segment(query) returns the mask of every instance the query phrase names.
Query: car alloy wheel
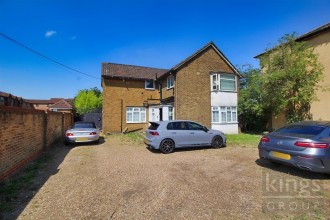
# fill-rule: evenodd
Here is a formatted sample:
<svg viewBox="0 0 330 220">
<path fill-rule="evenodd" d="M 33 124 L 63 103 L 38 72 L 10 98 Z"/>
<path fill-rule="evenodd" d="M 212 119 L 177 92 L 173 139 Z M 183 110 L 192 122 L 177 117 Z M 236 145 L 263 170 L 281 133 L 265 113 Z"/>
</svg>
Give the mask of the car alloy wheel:
<svg viewBox="0 0 330 220">
<path fill-rule="evenodd" d="M 162 153 L 167 154 L 173 152 L 175 148 L 175 144 L 173 140 L 169 139 L 164 139 L 161 143 L 160 145 L 160 149 Z"/>
<path fill-rule="evenodd" d="M 212 147 L 215 148 L 219 148 L 223 146 L 223 141 L 222 137 L 218 136 L 215 136 L 212 141 Z"/>
</svg>

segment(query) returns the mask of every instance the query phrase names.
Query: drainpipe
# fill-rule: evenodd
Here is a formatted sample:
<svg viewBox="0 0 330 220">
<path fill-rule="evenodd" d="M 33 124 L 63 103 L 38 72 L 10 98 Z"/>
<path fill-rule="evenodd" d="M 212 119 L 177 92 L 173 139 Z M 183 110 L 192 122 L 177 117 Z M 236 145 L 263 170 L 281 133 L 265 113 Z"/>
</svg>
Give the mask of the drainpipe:
<svg viewBox="0 0 330 220">
<path fill-rule="evenodd" d="M 121 126 L 120 124 L 121 128 L 121 134 L 123 130 L 122 126 L 123 128 L 123 99 L 121 99 L 121 116 L 120 121 L 121 119 Z"/>
</svg>

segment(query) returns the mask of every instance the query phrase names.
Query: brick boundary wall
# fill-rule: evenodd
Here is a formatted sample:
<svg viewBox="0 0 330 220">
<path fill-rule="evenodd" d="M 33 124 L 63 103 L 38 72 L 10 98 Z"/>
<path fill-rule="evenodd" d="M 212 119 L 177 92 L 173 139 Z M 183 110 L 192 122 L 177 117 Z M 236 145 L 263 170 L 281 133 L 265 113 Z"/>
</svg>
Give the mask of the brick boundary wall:
<svg viewBox="0 0 330 220">
<path fill-rule="evenodd" d="M 73 115 L 69 113 L 47 112 L 41 110 L 27 109 L 12 107 L 0 106 L 0 182 L 17 171 L 31 161 L 39 157 L 42 152 L 48 149 L 56 142 L 63 138 L 67 129 L 73 124 Z"/>
</svg>

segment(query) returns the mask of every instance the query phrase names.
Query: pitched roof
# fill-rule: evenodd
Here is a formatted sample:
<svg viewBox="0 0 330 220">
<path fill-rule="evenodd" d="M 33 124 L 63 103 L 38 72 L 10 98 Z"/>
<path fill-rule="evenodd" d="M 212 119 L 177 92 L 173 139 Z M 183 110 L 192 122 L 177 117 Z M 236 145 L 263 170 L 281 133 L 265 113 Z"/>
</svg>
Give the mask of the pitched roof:
<svg viewBox="0 0 330 220">
<path fill-rule="evenodd" d="M 71 109 L 73 108 L 72 105 L 71 105 L 66 101 L 63 99 L 50 106 L 50 108 L 65 109 Z"/>
<path fill-rule="evenodd" d="M 146 67 L 130 65 L 110 63 L 102 63 L 102 77 L 122 78 L 139 79 L 156 79 L 163 76 L 172 71 L 176 71 L 191 61 L 196 57 L 210 48 L 213 48 L 216 52 L 232 69 L 239 77 L 243 77 L 235 67 L 226 57 L 212 41 L 191 55 L 181 62 L 170 69 L 162 69 Z"/>
<path fill-rule="evenodd" d="M 102 63 L 102 76 L 116 78 L 122 78 L 143 79 L 155 79 L 161 76 L 167 72 L 169 71 L 165 69 L 152 68 L 148 67 L 146 67 L 120 64 L 112 63 Z"/>
<path fill-rule="evenodd" d="M 326 24 L 319 27 L 296 38 L 295 41 L 301 41 L 306 40 L 313 37 L 323 33 L 329 30 L 330 30 L 330 22 Z M 254 58 L 257 58 L 268 52 L 268 51 L 261 53 L 255 56 Z M 277 46 L 273 47 L 275 48 L 270 49 L 270 51 L 276 48 Z"/>
<path fill-rule="evenodd" d="M 12 95 L 9 93 L 1 92 L 0 90 L 0 96 L 3 97 L 9 97 Z"/>
<path fill-rule="evenodd" d="M 50 100 L 33 100 L 35 99 L 25 100 L 28 102 L 32 104 L 54 104 L 62 100 L 64 100 L 71 104 L 73 103 L 73 99 L 56 98 L 51 98 Z"/>
<path fill-rule="evenodd" d="M 182 61 L 178 64 L 171 68 L 171 70 L 175 70 L 175 71 L 179 69 L 187 63 L 194 59 L 197 56 L 205 51 L 210 48 L 213 48 L 217 53 L 232 69 L 238 76 L 242 77 L 242 76 L 239 72 L 235 67 L 227 58 L 213 42 L 214 41 L 212 41 L 208 43 L 203 47 L 197 51 L 193 54 L 188 57 L 184 60 Z"/>
<path fill-rule="evenodd" d="M 322 33 L 328 30 L 330 30 L 330 22 L 317 28 L 300 36 L 296 39 L 297 41 L 304 40 L 305 40 L 312 37 Z"/>
<path fill-rule="evenodd" d="M 22 100 L 27 101 L 25 100 L 21 97 L 16 96 L 10 93 L 2 92 L 0 90 L 0 96 L 3 97 L 9 98 L 10 97 L 13 99 Z"/>
</svg>

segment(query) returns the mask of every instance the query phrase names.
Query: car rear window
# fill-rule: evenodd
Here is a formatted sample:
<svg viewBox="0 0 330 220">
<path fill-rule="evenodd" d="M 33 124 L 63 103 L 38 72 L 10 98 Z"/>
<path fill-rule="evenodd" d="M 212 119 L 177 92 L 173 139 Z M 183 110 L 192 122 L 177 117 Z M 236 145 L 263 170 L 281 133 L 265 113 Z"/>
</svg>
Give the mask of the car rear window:
<svg viewBox="0 0 330 220">
<path fill-rule="evenodd" d="M 321 133 L 325 128 L 325 127 L 320 126 L 296 125 L 291 125 L 289 126 L 283 127 L 276 131 L 278 133 L 286 133 L 295 134 L 312 135 L 317 135 Z"/>
<path fill-rule="evenodd" d="M 150 130 L 157 130 L 159 126 L 159 124 L 154 122 L 150 122 L 150 126 L 147 128 Z"/>
<path fill-rule="evenodd" d="M 78 124 L 74 124 L 73 128 L 96 128 L 95 124 L 93 123 L 76 123 Z"/>
</svg>

